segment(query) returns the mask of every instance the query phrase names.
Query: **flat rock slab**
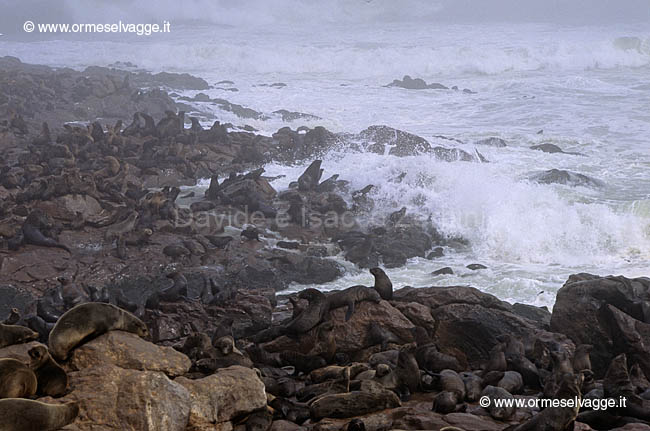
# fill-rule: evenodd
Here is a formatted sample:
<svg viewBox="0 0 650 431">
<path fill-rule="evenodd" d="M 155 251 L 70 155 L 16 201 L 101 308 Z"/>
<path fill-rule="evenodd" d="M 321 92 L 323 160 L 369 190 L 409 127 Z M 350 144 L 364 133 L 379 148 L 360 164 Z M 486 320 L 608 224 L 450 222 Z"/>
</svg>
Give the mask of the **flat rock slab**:
<svg viewBox="0 0 650 431">
<path fill-rule="evenodd" d="M 80 370 L 101 364 L 111 364 L 125 369 L 153 371 L 160 371 L 170 376 L 178 376 L 186 373 L 191 366 L 191 360 L 183 354 L 170 347 L 159 346 L 144 340 L 135 334 L 122 331 L 111 331 L 83 345 L 74 350 L 70 363 L 71 369 Z"/>
</svg>

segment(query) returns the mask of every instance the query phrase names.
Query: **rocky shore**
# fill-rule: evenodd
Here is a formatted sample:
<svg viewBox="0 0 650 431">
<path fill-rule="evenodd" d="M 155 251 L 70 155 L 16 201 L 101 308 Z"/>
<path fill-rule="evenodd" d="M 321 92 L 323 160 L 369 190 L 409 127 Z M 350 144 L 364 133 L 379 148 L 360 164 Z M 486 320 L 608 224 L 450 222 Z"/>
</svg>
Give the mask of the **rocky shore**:
<svg viewBox="0 0 650 431">
<path fill-rule="evenodd" d="M 473 154 L 452 146 L 437 146 L 420 137 L 385 126 L 373 126 L 355 135 L 333 133 L 321 127 L 278 130 L 272 137 L 216 121 L 208 130 L 202 127 L 187 101 L 169 95 L 173 89 L 205 90 L 209 83 L 188 75 L 138 73 L 91 67 L 82 72 L 31 65 L 9 57 L 0 59 L 0 316 L 0 358 L 15 358 L 33 371 L 39 387 L 21 395 L 52 405 L 78 406 L 77 412 L 63 430 L 439 430 L 566 430 L 650 430 L 650 279 L 579 274 L 571 276 L 557 294 L 554 310 L 506 302 L 468 286 L 394 288 L 381 268 L 402 267 L 410 257 L 439 257 L 442 247 L 465 243 L 465 239 L 444 236 L 430 220 L 423 220 L 401 209 L 382 218 L 373 217 L 372 183 L 358 191 L 336 175 L 323 179 L 320 154 L 340 145 L 399 156 L 430 151 L 442 161 L 488 162 L 477 150 Z M 114 304 L 147 327 L 148 335 L 138 334 L 113 318 L 77 344 L 69 357 L 56 359 L 66 378 L 64 391 L 44 391 L 34 348 L 48 346 L 53 353 L 52 337 L 67 312 L 85 304 Z M 286 297 L 276 294 L 293 284 L 327 284 L 345 272 L 335 255 L 372 272 L 376 283 L 327 294 L 311 288 Z M 496 408 L 494 400 L 576 399 L 628 401 L 606 410 L 551 407 Z M 282 192 L 274 189 L 262 166 L 271 161 L 292 163 L 308 161 L 312 164 Z M 0 359 L 0 398 L 16 399 L 7 388 L 18 364 Z M 181 189 L 207 177 L 212 180 L 204 195 Z M 247 118 L 247 108 L 224 101 L 209 101 Z M 12 410 L 19 420 L 22 410 L 0 399 L 0 412 Z M 488 397 L 490 407 L 478 405 L 481 397 Z M 481 265 L 469 262 L 468 268 L 480 270 Z"/>
</svg>

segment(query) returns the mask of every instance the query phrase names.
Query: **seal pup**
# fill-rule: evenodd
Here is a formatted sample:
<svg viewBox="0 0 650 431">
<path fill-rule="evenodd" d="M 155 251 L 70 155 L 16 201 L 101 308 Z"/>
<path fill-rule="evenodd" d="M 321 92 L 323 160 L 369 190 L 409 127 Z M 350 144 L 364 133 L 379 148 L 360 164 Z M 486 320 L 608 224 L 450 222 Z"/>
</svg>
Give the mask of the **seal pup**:
<svg viewBox="0 0 650 431">
<path fill-rule="evenodd" d="M 370 268 L 370 273 L 375 277 L 375 281 L 374 288 L 380 295 L 382 299 L 387 300 L 391 300 L 393 296 L 393 288 L 392 283 L 386 274 L 381 268 L 376 267 L 371 269 Z"/>
<path fill-rule="evenodd" d="M 0 398 L 26 398 L 35 395 L 37 390 L 37 380 L 36 376 L 32 370 L 20 361 L 12 358 L 0 359 Z"/>
<path fill-rule="evenodd" d="M 30 357 L 30 367 L 36 376 L 38 384 L 37 393 L 41 396 L 48 396 L 57 397 L 62 395 L 66 392 L 68 385 L 68 377 L 65 371 L 51 356 L 46 346 L 37 346 L 32 348 L 27 352 Z"/>
<path fill-rule="evenodd" d="M 67 359 L 71 351 L 80 344 L 105 333 L 111 330 L 121 330 L 134 333 L 142 337 L 147 337 L 149 332 L 145 324 L 134 315 L 111 304 L 89 302 L 77 306 L 69 310 L 61 316 L 50 333 L 48 344 L 50 348 L 50 352 L 55 359 L 62 361 Z"/>
<path fill-rule="evenodd" d="M 364 301 L 371 301 L 375 303 L 379 303 L 381 299 L 380 294 L 374 289 L 362 285 L 358 285 L 332 293 L 328 296 L 329 306 L 330 310 L 346 306 L 348 307 L 345 317 L 345 321 L 349 321 L 353 314 L 357 303 Z"/>
<path fill-rule="evenodd" d="M 24 326 L 16 325 L 10 325 L 0 324 L 0 348 L 6 347 L 11 345 L 23 343 L 30 341 L 37 340 L 40 334 Z"/>
<path fill-rule="evenodd" d="M 0 430 L 5 431 L 53 431 L 58 430 L 73 422 L 76 418 L 79 412 L 79 407 L 77 402 L 71 402 L 63 404 L 47 404 L 42 402 L 31 400 L 18 398 L 0 399 L 0 416 L 2 419 L 0 426 Z"/>
<path fill-rule="evenodd" d="M 298 298 L 308 300 L 309 304 L 298 316 L 290 321 L 284 328 L 284 332 L 291 334 L 299 334 L 307 332 L 319 324 L 329 311 L 329 302 L 325 294 L 316 289 L 309 288 L 300 292 Z"/>
</svg>

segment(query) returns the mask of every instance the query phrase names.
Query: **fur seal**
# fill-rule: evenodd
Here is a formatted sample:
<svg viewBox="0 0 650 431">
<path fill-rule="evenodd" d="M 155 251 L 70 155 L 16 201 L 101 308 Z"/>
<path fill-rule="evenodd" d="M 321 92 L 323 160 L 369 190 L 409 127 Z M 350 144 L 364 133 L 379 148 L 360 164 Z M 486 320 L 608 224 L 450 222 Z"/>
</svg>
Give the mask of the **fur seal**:
<svg viewBox="0 0 650 431">
<path fill-rule="evenodd" d="M 481 393 L 481 397 L 488 397 L 490 401 L 487 409 L 491 417 L 497 420 L 506 421 L 510 419 L 515 414 L 516 408 L 514 404 L 507 406 L 497 406 L 494 400 L 510 400 L 514 403 L 514 397 L 509 392 L 502 388 L 490 385 L 487 385 Z"/>
<path fill-rule="evenodd" d="M 46 224 L 45 220 L 47 219 L 43 211 L 36 209 L 31 212 L 27 217 L 22 227 L 22 232 L 25 243 L 40 246 L 59 248 L 71 253 L 70 249 L 66 246 L 49 237 L 45 236 L 41 229 L 45 228 Z"/>
<path fill-rule="evenodd" d="M 298 191 L 311 191 L 315 189 L 318 185 L 322 175 L 321 160 L 314 160 L 298 179 Z"/>
<path fill-rule="evenodd" d="M 562 431 L 568 429 L 577 418 L 579 409 L 579 404 L 571 407 L 550 407 L 543 410 L 538 414 L 534 416 L 526 422 L 517 426 L 506 428 L 510 431 Z M 581 398 L 580 386 L 582 385 L 582 379 L 580 375 L 575 375 L 571 373 L 564 373 L 562 376 L 562 382 L 556 395 L 556 398 L 561 399 L 572 400 L 576 398 Z"/>
<path fill-rule="evenodd" d="M 253 364 L 251 360 L 242 354 L 240 350 L 235 347 L 235 343 L 233 338 L 229 336 L 224 336 L 215 341 L 214 348 L 216 351 L 216 357 L 201 359 L 196 362 L 196 368 L 202 372 L 213 372 L 220 368 L 224 368 L 235 365 L 251 368 Z"/>
<path fill-rule="evenodd" d="M 573 369 L 576 373 L 580 372 L 584 370 L 591 370 L 590 352 L 592 351 L 594 345 L 586 344 L 580 344 L 576 348 L 572 362 Z"/>
<path fill-rule="evenodd" d="M 71 423 L 75 420 L 79 412 L 79 407 L 76 401 L 63 404 L 48 404 L 33 400 L 14 398 L 0 400 L 0 416 L 2 419 L 0 426 L 0 430 L 5 431 L 53 431 L 58 430 Z"/>
<path fill-rule="evenodd" d="M 38 339 L 39 335 L 38 333 L 24 326 L 0 324 L 0 348 L 12 345 L 26 342 Z"/>
<path fill-rule="evenodd" d="M 105 232 L 105 240 L 109 242 L 124 235 L 132 231 L 136 224 L 139 217 L 139 213 L 132 211 L 127 217 L 126 219 L 118 223 L 109 226 Z"/>
<path fill-rule="evenodd" d="M 0 398 L 27 398 L 36 394 L 37 386 L 37 380 L 36 376 L 32 370 L 24 364 L 18 360 L 10 358 L 0 359 Z"/>
<path fill-rule="evenodd" d="M 80 344 L 111 330 L 121 330 L 134 333 L 142 337 L 147 337 L 149 332 L 145 324 L 134 315 L 111 304 L 89 302 L 75 307 L 63 314 L 50 333 L 48 344 L 50 348 L 50 352 L 55 359 L 62 361 L 67 359 L 71 351 Z"/>
<path fill-rule="evenodd" d="M 375 281 L 374 288 L 380 295 L 382 299 L 387 300 L 391 300 L 393 296 L 393 288 L 392 283 L 386 274 L 381 268 L 376 267 L 371 269 L 370 268 L 370 273 L 375 277 Z"/>
<path fill-rule="evenodd" d="M 30 367 L 36 375 L 38 383 L 37 393 L 41 396 L 48 396 L 57 397 L 62 395 L 66 392 L 68 385 L 68 377 L 65 371 L 51 356 L 46 346 L 37 346 L 32 348 L 27 352 L 30 357 Z"/>
<path fill-rule="evenodd" d="M 346 306 L 348 307 L 345 318 L 345 321 L 349 321 L 355 311 L 356 303 L 367 300 L 377 303 L 381 300 L 381 297 L 376 290 L 362 285 L 358 285 L 332 293 L 328 296 L 329 306 L 330 310 Z"/>
<path fill-rule="evenodd" d="M 323 357 L 315 355 L 307 355 L 292 351 L 285 351 L 280 353 L 280 359 L 287 365 L 293 366 L 295 369 L 295 375 L 301 372 L 307 374 L 308 374 L 317 369 L 325 367 L 327 364 Z"/>
<path fill-rule="evenodd" d="M 300 292 L 298 296 L 299 298 L 308 300 L 309 304 L 298 316 L 290 321 L 285 327 L 285 332 L 291 334 L 299 334 L 307 332 L 319 324 L 329 311 L 329 302 L 324 294 L 316 289 L 310 288 Z"/>
<path fill-rule="evenodd" d="M 465 389 L 465 385 L 463 381 L 458 373 L 452 370 L 442 370 L 440 373 L 440 386 L 442 391 L 448 391 L 456 394 L 457 402 L 461 402 L 465 399 L 466 393 Z"/>
<path fill-rule="evenodd" d="M 504 371 L 507 369 L 507 365 L 506 358 L 504 350 L 506 346 L 505 343 L 501 342 L 496 345 L 490 350 L 489 355 L 489 359 L 483 371 L 483 374 L 486 374 L 491 371 Z"/>
<path fill-rule="evenodd" d="M 466 401 L 473 402 L 478 400 L 480 396 L 482 390 L 483 382 L 481 378 L 475 374 L 471 372 L 461 372 L 460 376 L 465 386 L 466 396 Z"/>
<path fill-rule="evenodd" d="M 458 401 L 457 396 L 455 393 L 447 391 L 442 391 L 437 394 L 433 400 L 432 411 L 442 414 L 446 414 L 454 412 Z"/>
<path fill-rule="evenodd" d="M 1 323 L 8 325 L 13 325 L 17 323 L 20 319 L 20 313 L 18 309 L 16 308 L 11 308 L 9 316 L 3 321 L 5 322 L 0 322 Z"/>
</svg>

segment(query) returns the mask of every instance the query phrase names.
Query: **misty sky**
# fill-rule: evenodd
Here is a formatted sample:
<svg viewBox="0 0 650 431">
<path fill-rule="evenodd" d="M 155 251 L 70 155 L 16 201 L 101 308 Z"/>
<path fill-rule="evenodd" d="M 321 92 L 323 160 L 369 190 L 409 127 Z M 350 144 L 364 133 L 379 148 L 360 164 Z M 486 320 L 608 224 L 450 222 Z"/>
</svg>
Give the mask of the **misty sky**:
<svg viewBox="0 0 650 431">
<path fill-rule="evenodd" d="M 134 22 L 154 22 L 166 19 L 174 23 L 181 24 L 194 20 L 209 23 L 239 25 L 269 25 L 298 22 L 315 23 L 404 21 L 463 22 L 515 21 L 520 22 L 554 22 L 579 25 L 594 23 L 602 24 L 624 22 L 650 21 L 650 0 L 412 0 L 404 1 L 382 0 L 233 0 L 148 0 L 144 1 L 126 0 L 0 0 L 0 33 L 9 34 L 21 32 L 23 21 L 82 23 L 111 22 L 119 20 Z"/>
</svg>

